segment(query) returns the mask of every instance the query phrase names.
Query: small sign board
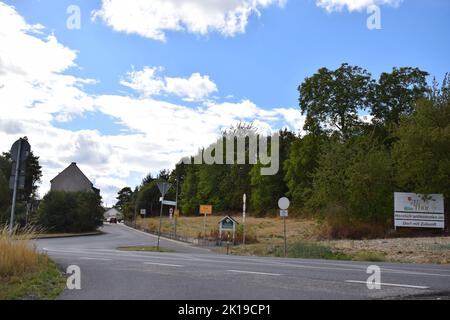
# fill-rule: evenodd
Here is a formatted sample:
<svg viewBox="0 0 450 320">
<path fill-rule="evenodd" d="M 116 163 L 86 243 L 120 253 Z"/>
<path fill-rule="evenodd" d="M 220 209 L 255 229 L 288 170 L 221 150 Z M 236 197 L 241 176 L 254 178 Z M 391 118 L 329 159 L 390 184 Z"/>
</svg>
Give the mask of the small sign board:
<svg viewBox="0 0 450 320">
<path fill-rule="evenodd" d="M 280 217 L 284 217 L 284 218 L 288 217 L 288 210 L 280 210 Z"/>
<path fill-rule="evenodd" d="M 219 221 L 219 225 L 220 239 L 222 239 L 222 236 L 223 232 L 228 232 L 232 233 L 233 237 L 233 243 L 234 243 L 236 235 L 236 230 L 238 223 L 238 222 L 231 217 L 230 216 L 226 216 Z"/>
<path fill-rule="evenodd" d="M 145 216 L 146 214 L 146 209 L 141 209 L 140 212 L 141 215 Z"/>
<path fill-rule="evenodd" d="M 412 193 L 395 193 L 394 196 L 395 202 L 394 206 L 395 214 L 394 212 L 395 227 L 426 228 L 432 228 L 443 229 L 445 228 L 444 207 L 444 198 L 442 194 L 431 194 L 426 196 L 424 195 Z"/>
<path fill-rule="evenodd" d="M 201 205 L 200 208 L 200 214 L 203 215 L 212 215 L 213 208 L 212 205 Z"/>
<path fill-rule="evenodd" d="M 166 200 L 162 201 L 163 205 L 171 206 L 175 207 L 177 206 L 177 202 L 173 201 Z M 160 200 L 162 200 L 161 198 Z"/>
</svg>

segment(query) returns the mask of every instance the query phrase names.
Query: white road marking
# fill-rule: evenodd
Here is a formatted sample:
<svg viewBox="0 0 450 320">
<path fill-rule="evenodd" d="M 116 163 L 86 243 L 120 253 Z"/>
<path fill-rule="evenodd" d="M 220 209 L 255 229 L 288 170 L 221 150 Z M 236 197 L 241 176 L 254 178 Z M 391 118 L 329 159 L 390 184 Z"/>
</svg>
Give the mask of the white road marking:
<svg viewBox="0 0 450 320">
<path fill-rule="evenodd" d="M 383 283 L 372 283 L 375 285 L 377 284 L 382 286 L 401 287 L 407 288 L 422 289 L 428 289 L 430 288 L 425 286 L 421 286 L 402 284 Z M 367 284 L 367 281 L 366 281 L 347 280 L 345 282 L 349 283 L 366 284 Z"/>
<path fill-rule="evenodd" d="M 229 272 L 239 273 L 252 274 L 262 275 L 277 276 L 282 276 L 282 274 L 269 273 L 259 272 L 248 271 L 236 270 L 226 270 Z"/>
<path fill-rule="evenodd" d="M 82 258 L 81 256 L 80 260 L 91 260 L 106 261 L 112 261 L 112 259 L 100 258 L 83 257 Z"/>
<path fill-rule="evenodd" d="M 143 264 L 148 265 L 153 265 L 162 266 L 177 267 L 184 267 L 181 265 L 170 264 L 158 263 L 146 262 Z"/>
</svg>

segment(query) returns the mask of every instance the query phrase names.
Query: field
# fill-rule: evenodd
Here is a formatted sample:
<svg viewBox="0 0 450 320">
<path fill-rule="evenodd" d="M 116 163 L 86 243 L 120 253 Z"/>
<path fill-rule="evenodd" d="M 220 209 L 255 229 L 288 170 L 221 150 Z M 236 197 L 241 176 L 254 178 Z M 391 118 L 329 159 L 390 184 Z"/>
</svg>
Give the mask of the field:
<svg viewBox="0 0 450 320">
<path fill-rule="evenodd" d="M 11 299 L 50 299 L 55 298 L 62 292 L 65 283 L 64 278 L 55 265 L 47 256 L 39 253 L 31 246 L 30 241 L 35 232 L 29 230 L 22 234 L 15 233 L 12 238 L 8 236 L 7 228 L 4 228 L 0 230 L 0 300 Z"/>
<path fill-rule="evenodd" d="M 328 240 L 324 235 L 325 227 L 310 219 L 304 219 L 288 218 L 287 222 L 288 252 L 290 257 L 309 258 L 354 260 L 361 261 L 379 261 L 411 263 L 427 263 L 450 264 L 450 237 L 432 237 L 398 238 L 363 240 Z M 235 246 L 231 249 L 231 254 L 242 255 L 269 256 L 284 256 L 283 221 L 279 218 L 261 218 L 247 217 L 246 221 L 247 237 L 248 241 L 245 247 L 241 245 Z M 196 238 L 203 237 L 204 217 L 180 217 L 177 221 L 177 235 L 186 238 Z M 224 216 L 208 216 L 206 220 L 207 237 L 214 238 L 218 232 L 218 222 Z M 146 219 L 139 219 L 137 223 L 141 228 L 145 228 L 153 232 L 157 232 L 159 224 L 159 218 L 148 218 Z M 163 218 L 162 233 L 169 234 L 174 234 L 174 223 L 166 217 Z M 242 224 L 242 217 L 234 217 L 238 222 Z M 226 249 L 216 249 L 225 253 Z M 240 226 L 238 235 L 243 231 Z"/>
</svg>

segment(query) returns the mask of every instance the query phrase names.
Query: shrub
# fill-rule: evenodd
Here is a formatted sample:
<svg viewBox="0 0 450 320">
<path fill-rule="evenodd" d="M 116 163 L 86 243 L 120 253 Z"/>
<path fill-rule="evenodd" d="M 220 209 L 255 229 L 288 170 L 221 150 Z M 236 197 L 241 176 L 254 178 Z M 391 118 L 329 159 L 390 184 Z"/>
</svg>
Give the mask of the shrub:
<svg viewBox="0 0 450 320">
<path fill-rule="evenodd" d="M 103 209 L 101 206 L 101 199 L 97 194 L 88 192 L 74 192 L 51 191 L 44 198 L 39 208 L 37 216 L 37 224 L 51 232 L 84 232 L 93 231 L 102 224 L 103 216 Z"/>
</svg>

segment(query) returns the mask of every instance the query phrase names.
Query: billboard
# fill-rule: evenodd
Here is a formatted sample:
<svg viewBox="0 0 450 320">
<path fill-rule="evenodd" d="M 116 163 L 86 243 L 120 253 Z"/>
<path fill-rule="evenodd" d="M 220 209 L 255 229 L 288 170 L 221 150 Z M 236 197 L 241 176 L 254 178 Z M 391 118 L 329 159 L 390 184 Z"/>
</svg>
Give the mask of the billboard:
<svg viewBox="0 0 450 320">
<path fill-rule="evenodd" d="M 428 228 L 434 228 L 443 229 L 445 228 L 444 207 L 444 198 L 442 194 L 436 194 L 424 195 L 412 193 L 394 193 L 395 227 Z"/>
</svg>

